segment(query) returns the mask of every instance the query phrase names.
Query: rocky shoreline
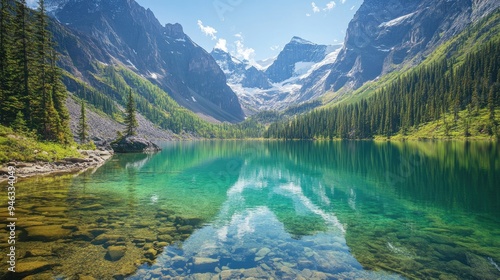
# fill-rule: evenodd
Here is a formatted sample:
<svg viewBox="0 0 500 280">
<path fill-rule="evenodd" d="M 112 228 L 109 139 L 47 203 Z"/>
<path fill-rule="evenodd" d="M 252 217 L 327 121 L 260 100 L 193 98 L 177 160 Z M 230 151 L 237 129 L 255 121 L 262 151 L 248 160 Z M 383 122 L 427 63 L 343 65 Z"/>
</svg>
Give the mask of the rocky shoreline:
<svg viewBox="0 0 500 280">
<path fill-rule="evenodd" d="M 1 166 L 0 167 L 0 182 L 6 181 L 8 177 L 8 166 L 15 166 L 16 168 L 15 173 L 17 178 L 26 178 L 36 176 L 41 176 L 62 174 L 69 173 L 77 173 L 82 172 L 90 168 L 95 168 L 100 166 L 103 164 L 113 156 L 114 152 L 107 150 L 102 149 L 98 150 L 79 150 L 83 157 L 81 158 L 65 158 L 65 159 L 53 162 L 10 162 Z"/>
</svg>

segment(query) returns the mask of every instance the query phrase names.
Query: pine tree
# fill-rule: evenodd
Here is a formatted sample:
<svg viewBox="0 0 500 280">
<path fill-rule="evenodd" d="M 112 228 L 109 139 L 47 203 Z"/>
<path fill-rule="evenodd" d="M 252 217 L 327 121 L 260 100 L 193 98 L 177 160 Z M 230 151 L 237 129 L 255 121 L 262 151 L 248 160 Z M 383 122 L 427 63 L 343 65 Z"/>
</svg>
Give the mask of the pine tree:
<svg viewBox="0 0 500 280">
<path fill-rule="evenodd" d="M 77 133 L 81 144 L 83 144 L 87 143 L 88 139 L 88 127 L 86 118 L 84 101 L 82 100 L 81 104 L 80 117 L 78 123 Z"/>
<path fill-rule="evenodd" d="M 37 125 L 38 130 L 43 139 L 50 140 L 56 140 L 57 136 L 55 132 L 57 124 L 57 119 L 53 113 L 57 113 L 53 107 L 53 103 L 50 94 L 50 84 L 48 83 L 47 72 L 48 65 L 47 63 L 48 41 L 49 37 L 47 29 L 47 23 L 45 18 L 44 1 L 40 0 L 39 3 L 39 7 L 36 13 L 36 22 L 34 35 L 35 40 L 34 41 L 36 46 L 34 67 L 36 70 L 33 75 L 37 82 L 34 86 L 34 92 L 32 100 L 31 98 L 33 112 L 32 113 L 33 122 Z"/>
<path fill-rule="evenodd" d="M 136 128 L 138 127 L 138 123 L 136 117 L 136 113 L 135 102 L 132 95 L 132 90 L 130 89 L 129 91 L 127 104 L 126 107 L 126 115 L 125 122 L 126 128 L 125 135 L 127 136 L 131 136 L 136 135 Z"/>
<path fill-rule="evenodd" d="M 456 125 L 459 118 L 460 104 L 460 98 L 457 94 L 453 103 L 453 108 L 454 124 Z"/>
<path fill-rule="evenodd" d="M 12 88 L 17 90 L 13 90 L 11 99 L 17 104 L 13 106 L 21 106 L 16 102 L 22 102 L 22 108 L 24 116 L 27 121 L 27 127 L 34 128 L 31 115 L 32 101 L 32 93 L 30 79 L 30 70 L 33 60 L 33 44 L 29 44 L 32 37 L 32 25 L 28 16 L 28 10 L 25 0 L 21 0 L 19 1 L 15 1 L 15 15 L 12 26 L 14 30 L 12 36 L 13 40 L 12 55 L 13 62 L 12 81 Z"/>
<path fill-rule="evenodd" d="M 72 138 L 72 134 L 69 125 L 70 117 L 69 112 L 66 106 L 65 102 L 67 98 L 67 92 L 66 88 L 62 82 L 62 76 L 61 69 L 56 65 L 57 57 L 57 53 L 54 49 L 50 49 L 50 60 L 49 62 L 50 66 L 48 69 L 48 77 L 51 87 L 51 96 L 54 109 L 57 113 L 57 119 L 56 127 L 57 141 L 61 143 L 66 144 L 70 143 Z"/>
<path fill-rule="evenodd" d="M 0 5 L 0 104 L 3 104 L 0 107 L 0 124 L 7 124 L 9 121 L 9 116 L 13 115 L 11 111 L 14 106 L 8 103 L 8 98 L 11 94 L 9 81 L 10 75 L 10 63 L 11 33 L 12 15 L 11 6 L 8 0 L 1 0 Z"/>
<path fill-rule="evenodd" d="M 490 90 L 488 96 L 488 102 L 489 118 L 490 122 L 495 122 L 495 100 L 494 96 L 495 86 L 492 86 Z"/>
<path fill-rule="evenodd" d="M 476 117 L 479 113 L 480 107 L 480 102 L 478 93 L 477 88 L 474 88 L 472 98 L 472 103 L 474 110 L 474 114 Z"/>
<path fill-rule="evenodd" d="M 35 14 L 36 26 L 34 34 L 36 50 L 35 55 L 35 70 L 33 74 L 34 78 L 37 82 L 34 86 L 34 95 L 32 99 L 33 120 L 37 127 L 39 133 L 43 139 L 68 144 L 71 140 L 71 133 L 69 129 L 69 114 L 65 105 L 65 101 L 67 97 L 66 89 L 62 83 L 61 79 L 62 75 L 60 69 L 56 66 L 57 55 L 51 33 L 49 32 L 47 15 L 45 13 L 44 0 L 39 0 L 38 4 L 39 6 Z"/>
<path fill-rule="evenodd" d="M 19 133 L 24 133 L 28 132 L 28 128 L 23 114 L 21 110 L 19 110 L 16 115 L 16 117 L 11 126 L 13 130 Z"/>
</svg>

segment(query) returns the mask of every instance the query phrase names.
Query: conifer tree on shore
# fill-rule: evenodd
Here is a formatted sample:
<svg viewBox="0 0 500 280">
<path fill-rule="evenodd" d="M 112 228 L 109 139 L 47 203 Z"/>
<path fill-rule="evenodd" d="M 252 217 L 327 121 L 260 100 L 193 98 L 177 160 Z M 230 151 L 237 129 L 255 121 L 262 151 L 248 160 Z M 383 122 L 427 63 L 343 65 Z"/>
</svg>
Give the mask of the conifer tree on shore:
<svg viewBox="0 0 500 280">
<path fill-rule="evenodd" d="M 136 113 L 135 102 L 132 95 L 132 90 L 130 89 L 129 91 L 126 109 L 126 116 L 125 120 L 126 128 L 125 135 L 128 136 L 132 136 L 136 135 L 136 130 L 138 126 L 138 123 L 136 117 Z"/>
<path fill-rule="evenodd" d="M 81 144 L 83 144 L 87 143 L 88 139 L 88 127 L 86 117 L 84 101 L 82 99 L 81 103 L 81 106 L 80 115 L 78 123 L 77 133 Z"/>
</svg>

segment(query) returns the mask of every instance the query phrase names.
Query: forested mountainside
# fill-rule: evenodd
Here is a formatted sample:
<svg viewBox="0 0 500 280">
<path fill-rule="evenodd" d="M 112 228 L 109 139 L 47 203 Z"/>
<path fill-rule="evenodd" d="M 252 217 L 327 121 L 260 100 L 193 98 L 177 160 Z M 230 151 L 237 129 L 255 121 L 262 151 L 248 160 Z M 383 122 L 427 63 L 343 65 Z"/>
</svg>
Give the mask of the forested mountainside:
<svg viewBox="0 0 500 280">
<path fill-rule="evenodd" d="M 265 137 L 291 139 L 339 138 L 346 139 L 356 139 L 371 138 L 376 136 L 413 135 L 425 137 L 466 137 L 482 135 L 499 137 L 498 125 L 500 120 L 498 114 L 500 94 L 500 12 L 498 11 L 466 30 L 436 50 L 422 65 L 402 74 L 395 74 L 389 81 L 371 83 L 370 87 L 375 89 L 371 96 L 330 108 L 317 110 L 289 121 L 271 124 Z M 420 135 L 425 124 L 429 125 L 424 134 Z"/>
</svg>

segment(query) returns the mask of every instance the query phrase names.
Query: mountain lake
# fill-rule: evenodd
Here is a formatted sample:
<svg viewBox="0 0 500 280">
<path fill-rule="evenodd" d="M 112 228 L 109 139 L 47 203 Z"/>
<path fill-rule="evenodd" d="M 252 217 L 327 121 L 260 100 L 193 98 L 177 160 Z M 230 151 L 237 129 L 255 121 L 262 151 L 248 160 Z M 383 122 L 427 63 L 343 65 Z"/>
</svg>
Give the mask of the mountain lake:
<svg viewBox="0 0 500 280">
<path fill-rule="evenodd" d="M 79 174 L 21 180 L 17 183 L 16 214 L 18 218 L 16 232 L 17 278 L 34 279 L 500 279 L 500 149 L 497 143 L 449 141 L 426 142 L 322 141 L 200 141 L 190 142 L 162 143 L 163 150 L 156 154 L 116 155 L 102 167 Z M 7 251 L 8 228 L 0 230 L 2 251 Z M 2 278 L 7 279 L 7 262 L 1 262 Z M 0 215 L 8 218 L 4 202 Z"/>
</svg>

